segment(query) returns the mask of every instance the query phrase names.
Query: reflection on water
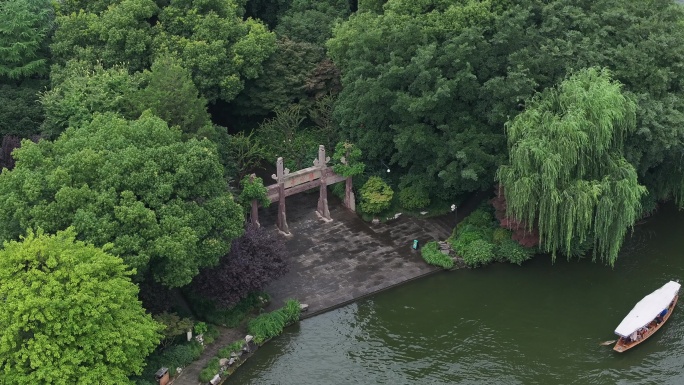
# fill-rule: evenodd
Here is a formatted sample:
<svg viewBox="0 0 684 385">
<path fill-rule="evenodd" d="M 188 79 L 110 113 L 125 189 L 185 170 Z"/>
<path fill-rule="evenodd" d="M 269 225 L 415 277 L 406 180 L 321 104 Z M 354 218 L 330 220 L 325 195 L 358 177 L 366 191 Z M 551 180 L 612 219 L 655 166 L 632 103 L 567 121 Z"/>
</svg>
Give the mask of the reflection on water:
<svg viewBox="0 0 684 385">
<path fill-rule="evenodd" d="M 684 308 L 676 309 L 667 325 L 648 341 L 627 353 L 617 354 L 608 346 L 599 346 L 600 342 L 614 339 L 613 330 L 638 300 L 671 279 L 684 277 L 684 261 L 681 254 L 684 238 L 680 236 L 684 215 L 668 207 L 661 214 L 637 228 L 629 238 L 614 269 L 585 260 L 568 262 L 558 259 L 554 265 L 547 257 L 540 257 L 522 266 L 494 265 L 482 269 L 447 272 L 416 281 L 331 312 L 305 320 L 265 346 L 230 378 L 229 384 L 589 384 L 684 384 Z"/>
</svg>

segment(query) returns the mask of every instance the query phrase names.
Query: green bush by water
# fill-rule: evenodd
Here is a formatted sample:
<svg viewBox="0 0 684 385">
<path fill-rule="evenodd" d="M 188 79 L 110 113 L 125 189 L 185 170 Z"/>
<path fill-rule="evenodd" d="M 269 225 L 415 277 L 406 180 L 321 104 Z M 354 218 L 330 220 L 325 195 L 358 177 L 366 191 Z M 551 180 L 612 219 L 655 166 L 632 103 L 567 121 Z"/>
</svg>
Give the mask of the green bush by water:
<svg viewBox="0 0 684 385">
<path fill-rule="evenodd" d="M 511 232 L 506 229 L 500 228 L 489 207 L 485 206 L 479 208 L 466 218 L 458 225 L 453 234 L 448 240 L 455 252 L 462 257 L 466 265 L 470 267 L 484 266 L 494 261 L 506 261 L 520 265 L 534 255 L 535 249 L 526 248 L 511 239 Z"/>
<path fill-rule="evenodd" d="M 498 245 L 497 250 L 497 256 L 498 258 L 507 260 L 512 263 L 520 265 L 525 261 L 530 259 L 534 254 L 534 249 L 526 248 L 522 246 L 517 242 L 509 238 L 509 239 L 503 241 Z"/>
<path fill-rule="evenodd" d="M 485 265 L 491 263 L 495 259 L 494 248 L 494 244 L 483 239 L 479 239 L 472 242 L 465 247 L 461 256 L 468 267 L 476 267 Z"/>
<path fill-rule="evenodd" d="M 440 251 L 438 243 L 435 241 L 430 241 L 422 247 L 421 252 L 422 257 L 427 263 L 432 265 L 439 266 L 446 269 L 450 269 L 454 266 L 454 262 L 450 256 L 444 254 Z"/>
<path fill-rule="evenodd" d="M 239 351 L 242 349 L 245 343 L 243 340 L 238 340 L 219 350 L 217 358 L 230 358 L 231 353 Z"/>
<path fill-rule="evenodd" d="M 300 309 L 298 301 L 291 299 L 286 302 L 284 307 L 269 313 L 259 315 L 248 323 L 248 328 L 249 334 L 253 335 L 255 342 L 260 343 L 281 334 L 285 326 L 298 320 L 300 315 Z"/>
</svg>

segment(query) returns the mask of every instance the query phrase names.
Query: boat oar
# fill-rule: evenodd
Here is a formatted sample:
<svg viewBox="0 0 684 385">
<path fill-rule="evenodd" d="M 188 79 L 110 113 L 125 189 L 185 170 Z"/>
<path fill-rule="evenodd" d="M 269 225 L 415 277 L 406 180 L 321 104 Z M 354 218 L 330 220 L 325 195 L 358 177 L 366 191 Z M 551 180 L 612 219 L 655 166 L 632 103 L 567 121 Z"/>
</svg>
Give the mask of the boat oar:
<svg viewBox="0 0 684 385">
<path fill-rule="evenodd" d="M 616 340 L 608 340 L 610 341 L 605 341 L 600 343 L 601 346 L 608 346 L 613 344 L 618 341 Z"/>
</svg>

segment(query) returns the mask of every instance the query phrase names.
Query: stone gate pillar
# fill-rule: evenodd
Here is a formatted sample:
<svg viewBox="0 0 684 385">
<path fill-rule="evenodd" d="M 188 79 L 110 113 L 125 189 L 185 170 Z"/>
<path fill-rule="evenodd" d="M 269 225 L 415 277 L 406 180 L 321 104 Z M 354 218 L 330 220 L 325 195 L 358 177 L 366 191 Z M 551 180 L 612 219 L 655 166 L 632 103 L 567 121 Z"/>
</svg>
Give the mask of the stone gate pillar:
<svg viewBox="0 0 684 385">
<path fill-rule="evenodd" d="M 279 157 L 276 164 L 277 169 L 277 173 L 274 177 L 277 181 L 278 184 L 279 198 L 277 225 L 278 227 L 283 233 L 290 234 L 286 219 L 285 192 L 285 176 L 290 170 L 284 169 L 283 158 Z"/>
<path fill-rule="evenodd" d="M 327 220 L 331 220 L 328 204 L 327 195 L 327 184 L 326 178 L 327 168 L 326 163 L 331 159 L 326 157 L 325 149 L 323 145 L 319 145 L 318 159 L 314 161 L 314 166 L 318 167 L 321 175 L 320 178 L 319 198 L 317 210 L 322 217 Z"/>
<path fill-rule="evenodd" d="M 256 199 L 253 199 L 251 203 L 251 223 L 259 229 L 260 225 L 258 218 L 258 203 Z M 250 182 L 252 182 L 253 183 L 256 176 L 255 174 L 251 174 L 250 177 Z"/>
</svg>

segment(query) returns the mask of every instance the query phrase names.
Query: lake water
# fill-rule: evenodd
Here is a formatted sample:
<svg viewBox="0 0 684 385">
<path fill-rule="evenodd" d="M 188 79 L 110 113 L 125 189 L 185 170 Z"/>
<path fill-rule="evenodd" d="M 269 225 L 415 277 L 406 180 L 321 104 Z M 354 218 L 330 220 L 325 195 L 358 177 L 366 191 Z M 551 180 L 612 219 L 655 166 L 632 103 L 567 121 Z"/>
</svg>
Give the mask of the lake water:
<svg viewBox="0 0 684 385">
<path fill-rule="evenodd" d="M 684 301 L 680 303 L 667 324 L 650 339 L 629 352 L 619 354 L 599 342 L 616 339 L 612 332 L 637 301 L 670 280 L 684 278 L 684 214 L 667 205 L 646 223 L 639 225 L 629 237 L 614 268 L 586 260 L 557 260 L 553 265 L 548 257 L 541 256 L 521 266 L 498 264 L 479 269 L 440 273 L 376 295 L 367 299 L 303 321 L 263 347 L 229 379 L 228 384 L 557 384 L 684 384 Z"/>
</svg>

